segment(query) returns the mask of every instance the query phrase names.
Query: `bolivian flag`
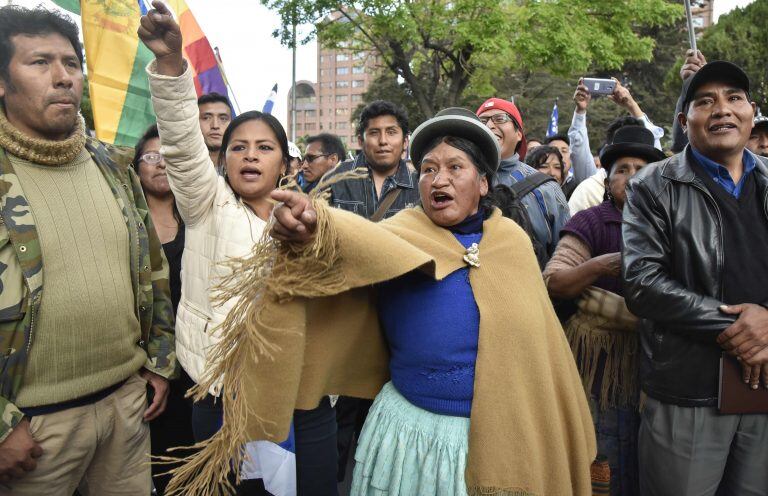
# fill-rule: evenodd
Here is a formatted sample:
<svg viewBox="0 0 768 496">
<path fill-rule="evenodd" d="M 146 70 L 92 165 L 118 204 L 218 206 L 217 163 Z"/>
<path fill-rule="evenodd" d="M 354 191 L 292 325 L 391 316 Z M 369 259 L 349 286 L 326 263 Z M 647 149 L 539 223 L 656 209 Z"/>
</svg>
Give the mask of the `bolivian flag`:
<svg viewBox="0 0 768 496">
<path fill-rule="evenodd" d="M 148 81 L 144 68 L 155 57 L 140 41 L 136 33 L 141 15 L 151 8 L 150 0 L 53 0 L 61 7 L 81 16 L 90 94 L 97 136 L 100 140 L 118 145 L 133 146 L 149 125 L 156 121 L 151 105 Z M 195 75 L 195 85 L 198 95 L 216 91 L 227 96 L 226 86 L 212 49 L 207 39 L 184 0 L 165 0 L 166 5 L 172 10 L 181 28 L 184 42 L 184 56 L 188 60 Z"/>
</svg>

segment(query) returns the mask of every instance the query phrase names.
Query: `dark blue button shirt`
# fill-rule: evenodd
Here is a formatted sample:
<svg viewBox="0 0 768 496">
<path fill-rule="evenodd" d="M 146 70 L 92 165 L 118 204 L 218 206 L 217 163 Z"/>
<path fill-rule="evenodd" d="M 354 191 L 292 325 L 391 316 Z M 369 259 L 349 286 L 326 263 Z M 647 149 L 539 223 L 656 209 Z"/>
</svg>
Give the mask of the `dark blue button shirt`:
<svg viewBox="0 0 768 496">
<path fill-rule="evenodd" d="M 725 167 L 706 157 L 691 146 L 691 151 L 694 157 L 716 183 L 722 187 L 730 194 L 738 199 L 746 178 L 756 167 L 756 163 L 754 157 L 745 149 L 743 156 L 743 174 L 738 184 L 734 183 L 729 171 Z"/>
</svg>

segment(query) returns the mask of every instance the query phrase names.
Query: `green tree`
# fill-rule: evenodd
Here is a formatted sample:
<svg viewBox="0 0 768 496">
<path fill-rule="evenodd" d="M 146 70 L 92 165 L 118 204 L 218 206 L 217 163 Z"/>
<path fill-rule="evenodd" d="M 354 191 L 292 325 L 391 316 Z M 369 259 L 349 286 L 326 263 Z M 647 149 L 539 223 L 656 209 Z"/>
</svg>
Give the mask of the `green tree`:
<svg viewBox="0 0 768 496">
<path fill-rule="evenodd" d="M 650 37 L 638 35 L 641 26 L 659 26 L 671 23 L 681 15 L 681 6 L 669 0 L 556 0 L 544 2 L 537 0 L 363 0 L 352 3 L 329 0 L 261 0 L 264 4 L 280 13 L 283 26 L 274 32 L 285 44 L 292 44 L 292 24 L 312 23 L 316 26 L 313 32 L 324 46 L 358 51 L 374 49 L 387 70 L 401 81 L 424 116 L 432 116 L 439 108 L 462 104 L 466 90 L 474 94 L 496 94 L 496 84 L 507 69 L 545 71 L 560 75 L 584 72 L 597 63 L 607 69 L 619 69 L 626 60 L 650 60 L 654 43 Z"/>
</svg>

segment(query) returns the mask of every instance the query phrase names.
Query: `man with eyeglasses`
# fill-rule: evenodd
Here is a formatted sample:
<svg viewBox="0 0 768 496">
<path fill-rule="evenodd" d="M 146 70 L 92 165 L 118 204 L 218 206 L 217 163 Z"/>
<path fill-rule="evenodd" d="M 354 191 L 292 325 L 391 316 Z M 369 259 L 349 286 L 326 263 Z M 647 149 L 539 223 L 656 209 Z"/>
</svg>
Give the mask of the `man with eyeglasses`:
<svg viewBox="0 0 768 496">
<path fill-rule="evenodd" d="M 523 162 L 520 157 L 524 157 L 527 151 L 527 144 L 520 112 L 512 102 L 497 98 L 490 98 L 479 107 L 476 113 L 480 119 L 496 137 L 501 147 L 501 162 L 494 186 L 499 184 L 511 187 L 514 184 L 538 172 Z M 535 188 L 521 198 L 531 222 L 536 240 L 544 249 L 547 258 L 551 257 L 559 240 L 559 232 L 570 217 L 567 201 L 559 185 L 552 180 Z"/>
<path fill-rule="evenodd" d="M 299 166 L 298 182 L 304 192 L 308 193 L 313 190 L 323 176 L 343 159 L 345 155 L 344 145 L 338 136 L 328 133 L 321 133 L 321 134 L 309 137 L 306 141 L 307 145 L 304 156 Z"/>
</svg>

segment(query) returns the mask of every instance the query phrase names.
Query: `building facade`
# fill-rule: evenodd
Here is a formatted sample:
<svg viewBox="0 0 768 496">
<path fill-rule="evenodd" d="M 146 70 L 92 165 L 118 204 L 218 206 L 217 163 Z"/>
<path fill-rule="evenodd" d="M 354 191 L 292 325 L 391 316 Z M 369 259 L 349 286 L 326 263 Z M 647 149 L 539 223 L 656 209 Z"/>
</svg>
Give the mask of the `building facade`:
<svg viewBox="0 0 768 496">
<path fill-rule="evenodd" d="M 376 59 L 374 53 L 322 48 L 318 42 L 317 63 L 317 83 L 302 80 L 296 83 L 297 98 L 296 107 L 296 138 L 324 132 L 335 134 L 341 138 L 348 150 L 359 150 L 359 145 L 355 130 L 355 124 L 351 122 L 353 112 L 363 101 L 364 94 L 375 77 Z M 292 124 L 292 89 L 288 96 L 288 122 L 289 136 Z"/>
<path fill-rule="evenodd" d="M 695 0 L 691 2 L 691 7 L 692 19 L 694 27 L 698 32 L 710 26 L 714 23 L 713 8 L 714 0 Z"/>
</svg>

